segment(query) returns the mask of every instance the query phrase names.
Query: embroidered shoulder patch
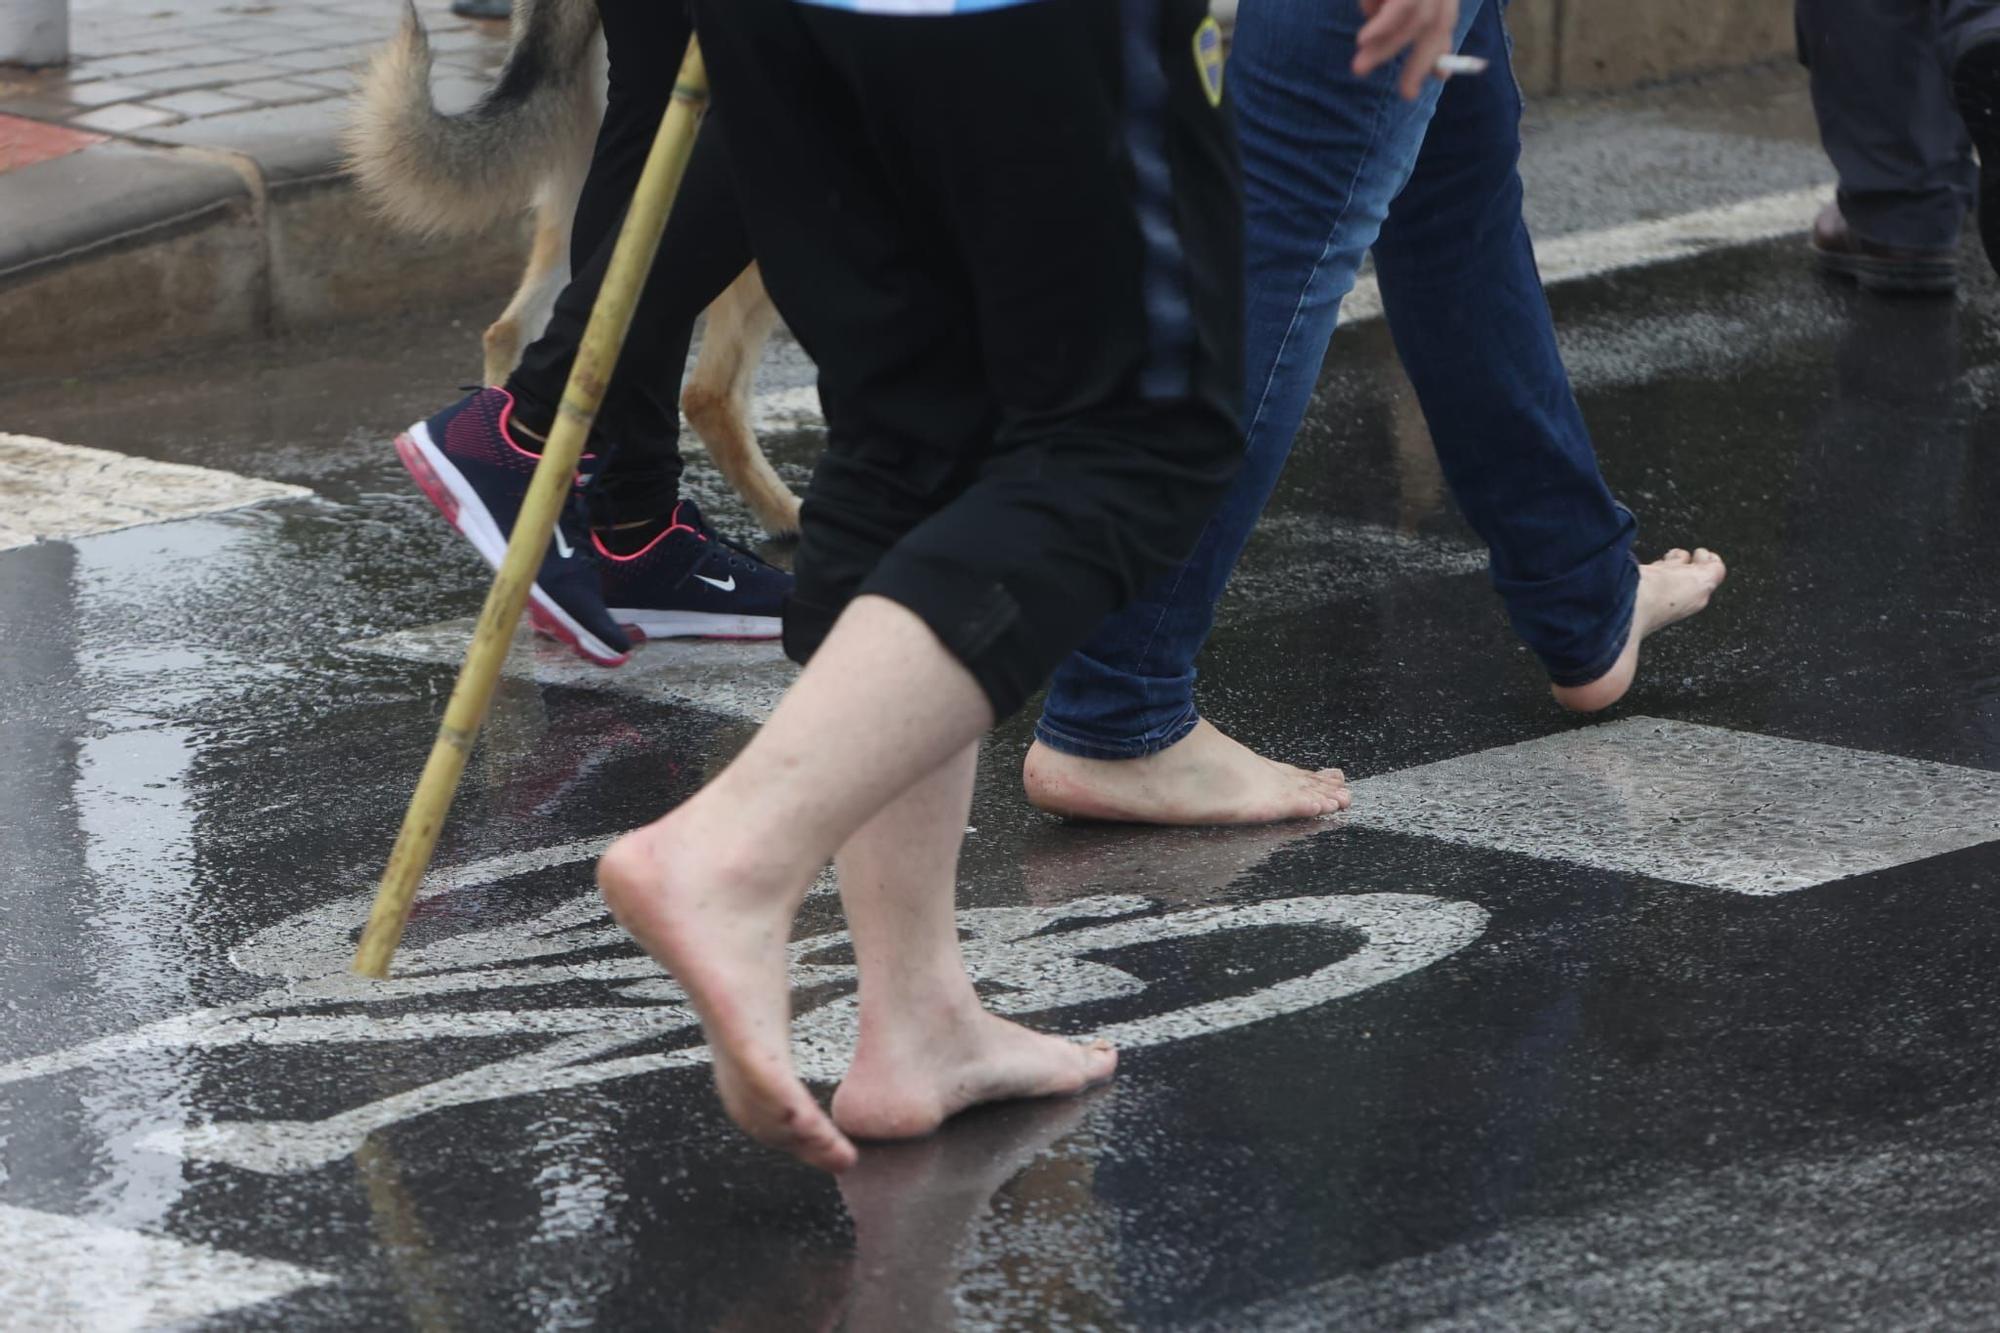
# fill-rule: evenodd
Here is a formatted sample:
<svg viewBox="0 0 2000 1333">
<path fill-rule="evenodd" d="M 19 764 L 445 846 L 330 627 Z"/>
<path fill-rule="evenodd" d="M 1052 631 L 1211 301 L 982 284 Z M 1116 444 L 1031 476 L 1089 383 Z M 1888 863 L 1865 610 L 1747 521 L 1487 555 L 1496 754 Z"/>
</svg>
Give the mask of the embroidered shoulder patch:
<svg viewBox="0 0 2000 1333">
<path fill-rule="evenodd" d="M 1193 48 L 1197 70 L 1211 106 L 1219 106 L 1222 98 L 1224 58 L 1222 29 L 1215 19 L 1211 16 L 1204 19 L 1194 33 Z"/>
</svg>

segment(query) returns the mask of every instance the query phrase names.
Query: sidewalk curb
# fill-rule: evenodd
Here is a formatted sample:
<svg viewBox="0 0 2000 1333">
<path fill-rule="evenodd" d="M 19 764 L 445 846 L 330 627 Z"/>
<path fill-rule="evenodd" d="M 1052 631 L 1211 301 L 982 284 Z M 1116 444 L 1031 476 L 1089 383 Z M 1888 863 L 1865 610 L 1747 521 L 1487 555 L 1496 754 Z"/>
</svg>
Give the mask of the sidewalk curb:
<svg viewBox="0 0 2000 1333">
<path fill-rule="evenodd" d="M 501 218 L 481 236 L 422 242 L 397 233 L 371 215 L 347 182 L 322 108 L 316 108 L 317 132 L 304 132 L 279 110 L 199 121 L 115 139 L 0 176 L 0 215 L 11 223 L 0 239 L 0 363 L 12 378 L 86 374 L 123 360 L 152 357 L 207 343 L 265 338 L 326 322 L 374 316 L 479 294 L 492 298 L 496 312 L 519 275 L 525 239 L 520 218 Z"/>
</svg>

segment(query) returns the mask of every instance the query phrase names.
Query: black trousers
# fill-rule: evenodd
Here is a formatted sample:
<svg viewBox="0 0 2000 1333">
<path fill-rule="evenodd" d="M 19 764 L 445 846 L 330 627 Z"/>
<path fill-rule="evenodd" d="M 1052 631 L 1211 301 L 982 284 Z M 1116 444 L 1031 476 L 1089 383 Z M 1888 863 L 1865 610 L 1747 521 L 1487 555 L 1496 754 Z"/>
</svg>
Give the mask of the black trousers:
<svg viewBox="0 0 2000 1333">
<path fill-rule="evenodd" d="M 752 260 L 749 243 L 712 111 L 702 127 L 682 187 L 597 420 L 597 445 L 610 455 L 593 488 L 593 511 L 600 522 L 619 523 L 665 516 L 677 501 L 680 471 L 678 396 L 695 320 Z M 574 221 L 570 282 L 560 294 L 544 334 L 527 348 L 508 385 L 531 423 L 552 421 L 615 244 L 617 234 L 665 111 L 692 26 L 681 0 L 598 0 L 610 60 L 606 110 Z"/>
<path fill-rule="evenodd" d="M 1001 717 L 1019 708 L 1061 659 L 1150 578 L 1183 560 L 1241 458 L 1241 214 L 1233 141 L 1196 52 L 1206 0 L 1052 0 L 944 18 L 867 15 L 781 0 L 699 0 L 697 14 L 753 243 L 775 303 L 818 366 L 829 441 L 806 494 L 785 647 L 803 662 L 855 595 L 883 595 L 914 611 L 973 673 Z"/>
<path fill-rule="evenodd" d="M 2000 0 L 1795 0 L 1801 58 L 1810 70 L 1812 98 L 1823 144 L 1840 178 L 1839 199 L 1844 216 L 1857 234 L 1885 245 L 1940 248 L 1954 244 L 1977 191 L 1972 148 L 1950 95 L 1950 67 L 1971 43 L 2000 35 Z"/>
</svg>

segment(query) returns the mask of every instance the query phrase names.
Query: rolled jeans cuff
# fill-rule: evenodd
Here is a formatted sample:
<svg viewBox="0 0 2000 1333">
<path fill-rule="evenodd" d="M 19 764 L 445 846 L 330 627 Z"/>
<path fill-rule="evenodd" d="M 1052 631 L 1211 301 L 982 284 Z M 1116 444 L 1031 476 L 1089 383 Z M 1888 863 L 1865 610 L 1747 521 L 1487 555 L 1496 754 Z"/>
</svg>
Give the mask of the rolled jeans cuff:
<svg viewBox="0 0 2000 1333">
<path fill-rule="evenodd" d="M 1609 610 L 1593 632 L 1580 641 L 1575 639 L 1553 648 L 1548 625 L 1523 612 L 1518 603 L 1509 598 L 1509 609 L 1517 630 L 1542 661 L 1552 684 L 1565 688 L 1589 684 L 1607 674 L 1617 662 L 1630 637 L 1635 610 L 1639 576 L 1637 564 L 1627 548 L 1614 557 L 1616 583 Z M 1601 570 L 1578 571 L 1585 576 L 1576 582 L 1585 582 L 1603 578 Z"/>
<path fill-rule="evenodd" d="M 1135 737 L 1130 736 L 1113 739 L 1083 735 L 1054 724 L 1045 713 L 1037 722 L 1034 735 L 1038 742 L 1060 753 L 1081 758 L 1116 761 L 1142 758 L 1168 749 L 1191 733 L 1200 720 L 1197 712 L 1190 703 L 1171 722 L 1149 729 Z"/>
</svg>

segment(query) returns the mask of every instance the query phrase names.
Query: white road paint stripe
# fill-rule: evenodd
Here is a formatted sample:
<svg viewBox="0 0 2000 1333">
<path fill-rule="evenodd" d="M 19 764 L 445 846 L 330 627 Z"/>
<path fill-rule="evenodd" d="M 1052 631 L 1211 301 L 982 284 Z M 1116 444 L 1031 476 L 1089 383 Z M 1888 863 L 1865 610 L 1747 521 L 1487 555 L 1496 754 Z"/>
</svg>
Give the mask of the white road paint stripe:
<svg viewBox="0 0 2000 1333">
<path fill-rule="evenodd" d="M 1719 250 L 1744 246 L 1805 232 L 1813 215 L 1831 195 L 1831 184 L 1769 194 L 1671 216 L 1545 238 L 1536 243 L 1536 258 L 1546 288 L 1618 272 L 1668 263 Z M 822 425 L 816 388 L 807 385 L 757 395 L 753 401 L 753 424 L 759 432 L 813 429 Z M 1378 285 L 1372 274 L 1362 274 L 1341 307 L 1340 323 L 1350 325 L 1376 320 L 1384 314 Z"/>
<path fill-rule="evenodd" d="M 406 945 L 398 954 L 396 979 L 388 983 L 405 996 L 440 994 L 465 988 L 452 976 L 424 976 L 445 969 L 512 963 L 625 942 L 594 894 L 587 894 L 524 923 L 452 937 L 429 945 Z M 262 930 L 229 952 L 232 965 L 254 975 L 315 981 L 315 989 L 301 998 L 344 998 L 345 968 L 356 944 L 355 932 L 375 897 L 373 888 L 329 901 Z M 418 902 L 461 888 L 486 886 L 529 873 L 596 859 L 616 835 L 600 835 L 522 852 L 505 854 L 430 873 L 419 888 Z M 623 974 L 604 970 L 614 964 L 601 963 L 575 969 L 572 975 L 587 979 L 604 979 Z M 810 898 L 837 892 L 830 866 L 807 892 Z M 381 983 L 370 982 L 353 993 L 358 998 L 382 998 Z M 651 975 L 650 964 L 631 975 Z"/>
<path fill-rule="evenodd" d="M 759 723 L 765 719 L 797 673 L 776 642 L 668 640 L 644 643 L 625 664 L 612 671 L 583 661 L 567 649 L 521 629 L 502 669 L 507 676 L 553 685 L 625 694 L 653 702 L 691 707 Z M 462 662 L 474 621 L 465 619 L 418 627 L 347 645 L 352 650 L 409 661 L 455 666 Z"/>
<path fill-rule="evenodd" d="M 672 640 L 644 643 L 625 664 L 611 671 L 584 661 L 565 648 L 521 629 L 502 669 L 507 676 L 552 685 L 614 693 L 755 722 L 763 722 L 797 674 L 777 642 Z M 1253 608 L 1332 595 L 1352 595 L 1392 577 L 1467 574 L 1485 569 L 1486 553 L 1421 534 L 1336 518 L 1297 520 L 1280 516 L 1266 521 L 1265 540 L 1284 540 L 1295 554 L 1282 562 L 1281 575 L 1245 570 L 1232 582 L 1230 597 Z M 475 622 L 461 619 L 407 629 L 346 645 L 351 650 L 412 662 L 456 666 L 461 663 Z"/>
<path fill-rule="evenodd" d="M 1545 285 L 1575 281 L 1608 273 L 1676 261 L 1707 252 L 1759 243 L 1792 234 L 1804 235 L 1814 214 L 1831 196 L 1831 183 L 1761 196 L 1663 218 L 1638 221 L 1608 228 L 1553 237 L 1535 248 Z"/>
<path fill-rule="evenodd" d="M 1636 717 L 1359 782 L 1352 824 L 1755 895 L 1782 893 L 2000 838 L 2000 775 L 1678 722 Z M 232 955 L 242 967 L 294 979 L 255 998 L 0 1068 L 0 1085 L 166 1049 L 494 1038 L 555 1038 L 537 1049 L 316 1120 L 216 1123 L 151 1136 L 145 1147 L 273 1174 L 315 1169 L 353 1151 L 374 1130 L 451 1107 L 694 1067 L 709 1061 L 680 988 L 639 955 L 569 961 L 623 940 L 593 894 L 582 894 L 537 916 L 415 948 L 404 957 L 405 975 L 381 985 L 342 972 L 365 892 L 272 926 Z M 1161 913 L 1145 897 L 1117 893 L 1046 907 L 981 908 L 961 913 L 967 963 L 999 1012 L 1042 1015 L 1060 1029 L 1065 1011 L 1122 999 L 1139 1013 L 1097 1030 L 1130 1050 L 1216 1033 L 1324 1004 L 1420 969 L 1478 938 L 1487 915 L 1477 906 L 1406 894 L 1307 897 Z M 1269 927 L 1316 929 L 1365 942 L 1322 967 L 1242 994 L 1199 998 L 1166 1012 L 1144 1012 L 1148 984 L 1105 959 L 1122 948 Z M 373 1013 L 358 1005 L 594 982 L 625 1004 Z M 797 1065 L 808 1079 L 837 1078 L 855 1036 L 852 993 L 805 1013 L 795 1028 Z M 436 875 L 427 892 L 471 887 L 597 855 L 606 839 L 590 838 L 476 861 Z M 793 981 L 802 993 L 852 985 L 852 965 L 816 961 L 847 944 L 842 931 L 793 944 Z M 1239 870 L 1314 828 L 1302 826 L 1227 858 Z M 1856 793 L 1894 791 L 1900 819 L 1884 821 Z M 619 1050 L 680 1033 L 692 1044 L 621 1057 Z M 337 1002 L 340 1013 L 299 1012 Z"/>
<path fill-rule="evenodd" d="M 335 899 L 316 909 L 299 914 L 265 930 L 231 951 L 231 962 L 243 971 L 262 976 L 304 978 L 323 977 L 339 972 L 335 959 L 352 948 L 345 935 L 356 923 L 355 906 L 372 901 L 371 891 Z M 461 888 L 490 885 L 521 875 L 598 857 L 616 835 L 601 835 L 519 852 L 506 853 L 431 872 L 419 888 L 418 901 Z M 400 971 L 412 971 L 409 953 L 404 954 Z M 552 931 L 564 928 L 561 924 L 545 921 L 542 928 Z M 565 943 L 551 952 L 560 952 L 576 947 Z"/>
<path fill-rule="evenodd" d="M 507 674 L 544 683 L 613 691 L 761 722 L 794 674 L 774 644 L 725 644 L 679 641 L 649 644 L 616 672 L 597 668 L 550 644 L 533 645 L 525 633 L 508 659 Z M 1549 238 L 1536 247 L 1545 283 L 1551 285 L 1677 260 L 1713 250 L 1753 243 L 1802 230 L 1827 191 L 1825 186 L 1772 194 L 1675 216 Z M 1438 543 L 1385 529 L 1354 525 L 1342 539 L 1378 547 L 1388 568 L 1436 566 L 1443 573 L 1482 569 L 1483 553 L 1439 548 Z M 413 661 L 457 664 L 462 658 L 471 623 L 468 619 L 417 628 L 350 645 L 357 650 Z M 753 426 L 760 433 L 823 429 L 816 386 L 807 383 L 757 394 L 752 401 Z M 1342 322 L 1355 323 L 1380 317 L 1380 295 L 1373 278 L 1364 276 L 1342 306 Z M 1236 595 L 1256 597 L 1260 582 L 1252 572 Z"/>
<path fill-rule="evenodd" d="M 1000 988 L 987 1002 L 997 1013 L 1059 1015 L 1061 1011 L 1121 997 L 1142 1000 L 1148 984 L 1098 958 L 1118 949 L 1242 930 L 1288 928 L 1318 932 L 1339 941 L 1362 934 L 1359 949 L 1338 948 L 1327 965 L 1248 993 L 1220 998 L 1092 1029 L 1130 1051 L 1230 1030 L 1326 1004 L 1422 969 L 1473 942 L 1483 931 L 1488 915 L 1476 905 L 1403 893 L 1298 898 L 1129 917 L 1105 925 L 1059 928 L 1151 909 L 1149 899 L 1112 894 L 1041 908 L 973 909 L 959 913 L 967 967 L 976 979 Z M 454 1017 L 492 1024 L 497 1036 L 510 1018 L 525 1032 L 573 1031 L 573 1035 L 538 1050 L 388 1097 L 318 1121 L 220 1122 L 151 1137 L 146 1147 L 274 1175 L 315 1169 L 355 1151 L 377 1129 L 447 1108 L 701 1066 L 711 1058 L 702 1044 L 608 1060 L 609 1054 L 675 1027 L 696 1030 L 694 1015 L 677 1005 L 657 1010 L 478 1011 Z M 819 1083 L 837 1080 L 849 1061 L 857 1031 L 854 997 L 850 994 L 805 1013 L 793 1024 L 794 1058 L 802 1077 Z M 299 1041 L 421 1039 L 429 1014 L 385 1020 L 343 1014 Z M 815 966 L 802 960 L 847 943 L 845 931 L 793 943 L 795 991 L 853 980 L 852 966 Z M 270 1019 L 230 1035 L 212 1026 L 207 1045 L 286 1040 L 302 1021 L 296 1016 Z M 362 1037 L 357 1024 L 395 1022 L 391 1035 Z M 587 1021 L 601 1024 L 596 1032 L 578 1031 Z"/>
<path fill-rule="evenodd" d="M 1636 716 L 1357 782 L 1348 823 L 1756 896 L 1791 892 L 2000 839 L 2000 774 L 1675 721 Z"/>
<path fill-rule="evenodd" d="M 1830 195 L 1831 187 L 1824 185 L 1766 195 L 1683 214 L 1542 239 L 1534 246 L 1545 288 L 1619 272 L 1672 262 L 1713 251 L 1758 243 L 1806 230 L 1811 218 Z M 1364 275 L 1341 307 L 1341 323 L 1351 324 L 1380 318 L 1383 312 L 1379 288 L 1373 275 Z"/>
<path fill-rule="evenodd" d="M 0 1251 L 7 1259 L 0 1271 L 0 1310 L 8 1328 L 103 1333 L 187 1324 L 333 1281 L 331 1276 L 301 1267 L 29 1209 L 0 1204 Z"/>
<path fill-rule="evenodd" d="M 308 489 L 190 465 L 168 463 L 21 435 L 0 433 L 0 551 L 44 540 L 62 540 L 233 509 L 270 500 L 310 496 Z"/>
</svg>

